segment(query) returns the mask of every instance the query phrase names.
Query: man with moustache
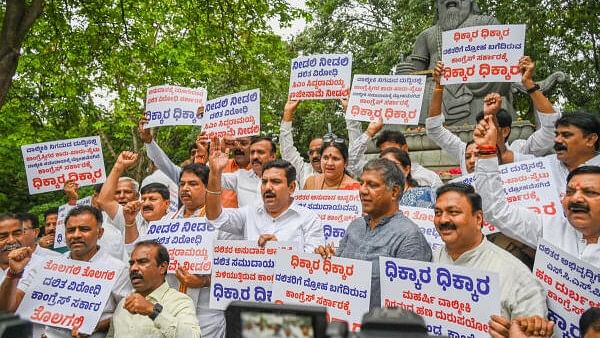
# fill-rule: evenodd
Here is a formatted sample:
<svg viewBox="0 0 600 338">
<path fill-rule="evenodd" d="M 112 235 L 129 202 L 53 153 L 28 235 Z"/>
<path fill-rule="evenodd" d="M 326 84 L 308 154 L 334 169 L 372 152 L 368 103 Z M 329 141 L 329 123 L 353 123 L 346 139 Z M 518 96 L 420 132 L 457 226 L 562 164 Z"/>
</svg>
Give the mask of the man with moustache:
<svg viewBox="0 0 600 338">
<path fill-rule="evenodd" d="M 53 207 L 48 209 L 44 212 L 44 223 L 43 234 L 38 242 L 41 247 L 57 252 L 62 253 L 67 252 L 61 248 L 54 248 L 54 239 L 58 217 L 58 208 Z"/>
<path fill-rule="evenodd" d="M 322 173 L 320 150 L 324 140 L 320 137 L 313 138 L 310 142 L 308 151 L 309 163 L 304 162 L 303 158 L 295 147 L 292 132 L 292 126 L 293 116 L 298 106 L 300 101 L 296 100 L 290 100 L 285 104 L 282 120 L 280 126 L 280 141 L 281 155 L 282 159 L 289 161 L 295 167 L 298 177 L 299 186 L 303 187 L 307 178 L 310 176 Z"/>
<path fill-rule="evenodd" d="M 136 244 L 129 261 L 129 276 L 135 292 L 122 299 L 114 312 L 107 338 L 120 337 L 162 337 L 167 338 L 184 337 L 201 338 L 201 333 L 192 301 L 188 296 L 170 287 L 165 278 L 167 273 L 169 262 L 169 255 L 165 247 L 153 241 L 141 241 Z"/>
<path fill-rule="evenodd" d="M 432 69 L 436 66 L 436 62 L 441 59 L 442 53 L 441 48 L 442 32 L 459 28 L 486 25 L 497 25 L 501 23 L 494 17 L 481 15 L 476 0 L 435 0 L 436 12 L 436 24 L 421 32 L 416 39 L 412 54 L 408 57 L 407 62 L 412 71 L 418 71 Z M 507 82 L 503 83 L 487 83 L 454 84 L 445 86 L 444 95 L 445 99 L 443 108 L 447 123 L 451 124 L 459 121 L 473 123 L 475 115 L 470 112 L 482 110 L 484 96 L 488 93 L 497 92 L 503 97 L 504 102 L 511 102 L 510 95 L 511 84 Z M 429 106 L 428 99 L 423 101 L 422 112 L 428 112 Z M 427 83 L 426 92 L 432 91 L 433 83 L 428 79 Z M 512 114 L 514 114 L 513 108 L 509 104 L 505 108 Z M 427 115 L 422 113 L 420 122 L 423 123 Z"/>
<path fill-rule="evenodd" d="M 142 196 L 141 200 L 136 200 L 129 202 L 124 206 L 118 203 L 114 198 L 114 192 L 119 178 L 125 171 L 136 163 L 138 158 L 138 154 L 128 151 L 123 151 L 119 156 L 100 192 L 97 199 L 98 204 L 108 215 L 112 220 L 112 224 L 122 231 L 125 230 L 125 234 L 134 234 L 126 229 L 135 226 L 138 232 L 143 234 L 147 231 L 148 222 L 159 220 L 165 217 L 167 211 L 170 203 L 170 193 L 168 187 L 160 183 L 152 183 L 145 186 L 141 192 Z M 126 239 L 125 243 L 129 243 Z"/>
<path fill-rule="evenodd" d="M 118 276 L 102 314 L 91 337 L 104 337 L 105 333 L 109 327 L 110 319 L 119 301 L 129 293 L 131 287 L 127 278 L 127 269 L 125 264 L 109 255 L 106 251 L 97 245 L 98 239 L 103 235 L 101 210 L 88 206 L 77 206 L 68 213 L 65 222 L 66 226 L 65 235 L 69 251 L 62 255 L 70 259 L 92 263 L 99 262 L 110 265 L 118 271 Z M 8 256 L 8 262 L 9 270 L 0 287 L 0 311 L 15 312 L 35 278 L 39 278 L 38 273 L 41 266 L 34 263 L 24 275 L 25 269 L 32 259 L 32 249 L 27 246 L 11 251 Z M 71 337 L 72 333 L 76 334 L 77 329 L 71 330 L 46 326 L 44 334 L 49 337 Z"/>
<path fill-rule="evenodd" d="M 210 156 L 210 172 L 206 194 L 206 215 L 209 222 L 219 230 L 235 234 L 250 240 L 258 240 L 258 244 L 262 246 L 268 241 L 288 241 L 295 242 L 307 252 L 312 252 L 314 248 L 323 243 L 323 234 L 320 219 L 312 211 L 297 204 L 292 197 L 296 187 L 296 170 L 287 160 L 274 160 L 263 163 L 265 157 L 275 157 L 271 149 L 273 143 L 260 138 L 250 147 L 259 154 L 253 153 L 253 161 L 254 173 L 261 176 L 260 187 L 262 203 L 256 204 L 249 204 L 238 209 L 223 209 L 219 196 L 221 192 L 223 176 L 223 169 L 226 165 L 229 153 L 220 151 L 219 139 L 213 139 L 211 143 Z"/>
<path fill-rule="evenodd" d="M 268 137 L 255 137 L 251 138 L 250 149 L 250 163 L 251 169 L 247 170 L 241 169 L 233 173 L 225 173 L 225 167 L 221 171 L 221 184 L 222 188 L 235 191 L 237 195 L 239 207 L 243 207 L 249 205 L 255 205 L 260 202 L 261 196 L 261 178 L 264 164 L 276 158 L 276 146 L 272 139 Z M 219 152 L 222 154 L 231 148 L 224 147 L 220 142 Z M 215 149 L 211 143 L 210 153 Z M 210 165 L 212 170 L 212 163 Z"/>
<path fill-rule="evenodd" d="M 177 182 L 181 174 L 181 167 L 174 164 L 154 140 L 150 129 L 144 129 L 145 124 L 149 122 L 144 116 L 140 121 L 138 128 L 140 137 L 146 145 L 147 155 L 156 165 L 161 170 L 173 181 Z M 229 160 L 227 167 L 223 171 L 227 173 L 233 173 L 240 169 L 249 169 L 250 165 L 250 137 L 242 137 L 235 139 L 227 137 L 222 146 L 228 147 L 233 153 L 233 158 Z M 196 151 L 193 159 L 193 163 L 206 163 L 208 159 L 209 138 L 203 131 L 197 135 L 196 142 Z M 221 196 L 223 205 L 229 208 L 233 208 L 238 207 L 238 200 L 235 192 L 229 189 L 225 189 Z"/>
<path fill-rule="evenodd" d="M 562 203 L 566 216 L 556 215 L 549 217 L 537 214 L 528 209 L 518 207 L 507 202 L 504 189 L 499 174 L 494 139 L 498 132 L 488 116 L 478 124 L 474 132 L 474 138 L 479 147 L 490 151 L 484 153 L 480 152 L 474 176 L 474 187 L 482 196 L 484 213 L 489 222 L 495 225 L 507 235 L 535 247 L 542 238 L 568 253 L 595 266 L 600 268 L 600 244 L 598 240 L 600 233 L 600 166 L 600 158 L 597 154 L 599 145 L 600 123 L 593 115 L 586 113 L 574 113 L 563 116 L 556 123 L 555 149 L 557 154 L 547 157 L 550 169 L 554 171 L 555 184 L 561 194 L 565 193 Z"/>
<path fill-rule="evenodd" d="M 481 231 L 483 224 L 482 197 L 477 194 L 472 186 L 461 183 L 449 183 L 437 189 L 437 198 L 434 210 L 434 223 L 439 234 L 445 245 L 433 253 L 433 261 L 438 263 L 449 264 L 498 273 L 500 281 L 500 289 L 501 313 L 493 316 L 489 326 L 492 337 L 508 337 L 511 320 L 524 317 L 535 316 L 545 317 L 547 313 L 545 292 L 541 286 L 525 265 L 506 251 L 488 241 Z"/>
<path fill-rule="evenodd" d="M 364 166 L 361 178 L 362 183 L 359 191 L 364 216 L 356 219 L 350 223 L 344 237 L 341 241 L 337 250 L 332 245 L 320 246 L 314 251 L 324 258 L 329 258 L 334 255 L 340 257 L 372 261 L 371 290 L 370 309 L 381 307 L 381 298 L 379 260 L 379 256 L 425 261 L 431 261 L 431 248 L 416 224 L 405 216 L 399 209 L 399 205 L 404 189 L 404 176 L 395 163 L 387 159 L 376 159 L 370 161 Z"/>
</svg>

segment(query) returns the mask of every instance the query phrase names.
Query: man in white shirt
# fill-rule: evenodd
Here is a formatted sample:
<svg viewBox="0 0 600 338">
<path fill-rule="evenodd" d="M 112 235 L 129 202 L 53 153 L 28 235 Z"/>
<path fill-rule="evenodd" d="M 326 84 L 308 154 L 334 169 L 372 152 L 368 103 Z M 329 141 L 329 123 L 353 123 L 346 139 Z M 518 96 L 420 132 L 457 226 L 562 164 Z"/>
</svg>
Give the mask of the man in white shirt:
<svg viewBox="0 0 600 338">
<path fill-rule="evenodd" d="M 434 223 L 439 234 L 445 245 L 433 253 L 433 262 L 456 265 L 481 270 L 495 272 L 499 274 L 501 293 L 501 314 L 492 316 L 490 324 L 490 332 L 493 337 L 503 336 L 507 337 L 511 320 L 519 317 L 536 316 L 545 317 L 547 313 L 546 299 L 544 290 L 525 265 L 506 251 L 487 241 L 481 230 L 483 223 L 482 200 L 472 186 L 461 183 L 451 183 L 438 188 L 435 209 Z"/>
<path fill-rule="evenodd" d="M 296 100 L 289 100 L 285 105 L 280 128 L 280 142 L 281 158 L 290 162 L 295 167 L 297 174 L 300 187 L 304 187 L 305 182 L 308 177 L 322 172 L 320 154 L 320 150 L 323 144 L 323 139 L 319 137 L 314 138 L 310 141 L 308 153 L 309 163 L 304 162 L 304 158 L 299 153 L 294 145 L 294 141 L 292 133 L 292 126 L 293 116 L 298 106 L 300 101 Z"/>
<path fill-rule="evenodd" d="M 221 169 L 221 186 L 225 189 L 233 190 L 237 195 L 239 207 L 243 207 L 249 205 L 255 205 L 260 202 L 261 196 L 261 182 L 260 178 L 262 174 L 264 164 L 276 158 L 276 146 L 270 137 L 253 137 L 250 146 L 250 161 L 251 169 L 240 169 L 232 173 L 225 173 Z M 210 153 L 214 148 L 211 142 Z M 217 150 L 221 152 L 221 147 Z M 212 164 L 210 164 L 211 169 L 212 171 Z"/>
<path fill-rule="evenodd" d="M 130 292 L 131 287 L 127 278 L 127 268 L 125 264 L 111 256 L 96 244 L 103 233 L 102 224 L 102 215 L 99 209 L 88 206 L 78 206 L 70 211 L 65 222 L 66 229 L 65 234 L 67 245 L 70 250 L 63 255 L 70 259 L 89 262 L 100 262 L 110 265 L 120 272 L 114 285 L 106 305 L 92 337 L 103 337 L 108 329 L 112 314 L 118 302 Z M 29 287 L 37 276 L 39 268 L 39 263 L 31 267 L 25 277 L 24 270 L 32 258 L 32 250 L 28 247 L 23 247 L 9 252 L 8 259 L 9 270 L 0 287 L 0 310 L 11 312 L 16 311 Z M 71 330 L 46 326 L 45 335 L 49 337 L 71 337 Z"/>
<path fill-rule="evenodd" d="M 560 116 L 548 99 L 544 96 L 539 87 L 533 80 L 535 65 L 527 55 L 519 60 L 522 76 L 522 83 L 529 93 L 540 122 L 540 128 L 526 140 L 516 140 L 510 146 L 506 143 L 511 131 L 512 119 L 507 111 L 502 108 L 502 96 L 497 93 L 489 93 L 484 100 L 484 108 L 477 120 L 478 121 L 485 115 L 492 115 L 497 116 L 496 124 L 502 131 L 498 136 L 497 144 L 503 163 L 510 163 L 548 154 L 551 150 L 554 133 L 554 123 Z M 435 84 L 429 109 L 429 116 L 426 120 L 426 132 L 428 137 L 460 163 L 460 167 L 463 174 L 471 173 L 475 167 L 468 165 L 468 159 L 465 155 L 472 155 L 473 151 L 467 148 L 467 144 L 443 126 L 445 121 L 442 111 L 442 96 L 445 88 L 439 83 L 443 70 L 444 64 L 439 61 L 434 70 L 433 76 Z"/>
<path fill-rule="evenodd" d="M 547 156 L 550 169 L 555 171 L 556 184 L 560 192 L 565 192 L 565 181 L 567 185 L 565 195 L 562 202 L 566 218 L 561 215 L 546 216 L 537 214 L 530 210 L 518 207 L 507 202 L 498 170 L 498 164 L 493 141 L 497 134 L 495 126 L 487 117 L 479 123 L 474 132 L 474 138 L 480 149 L 489 149 L 489 153 L 480 153 L 480 157 L 476 165 L 474 186 L 483 198 L 483 208 L 486 218 L 504 233 L 535 247 L 542 238 L 566 252 L 595 266 L 600 268 L 600 244 L 598 240 L 600 233 L 600 176 L 599 157 L 596 153 L 599 147 L 600 121 L 589 113 L 572 113 L 564 116 L 557 121 L 555 144 L 556 155 Z M 569 170 L 568 176 L 562 176 Z"/>
<path fill-rule="evenodd" d="M 258 240 L 259 245 L 263 245 L 270 240 L 288 241 L 295 242 L 307 252 L 313 252 L 314 248 L 323 244 L 322 226 L 319 217 L 308 209 L 300 206 L 295 202 L 292 196 L 296 188 L 296 175 L 295 168 L 286 160 L 273 160 L 261 166 L 261 181 L 260 186 L 262 203 L 243 207 L 236 209 L 223 209 L 219 196 L 221 192 L 222 170 L 227 165 L 228 153 L 219 151 L 219 139 L 215 139 L 211 142 L 210 161 L 211 168 L 207 190 L 206 213 L 208 221 L 220 230 L 244 236 L 245 239 Z"/>
</svg>

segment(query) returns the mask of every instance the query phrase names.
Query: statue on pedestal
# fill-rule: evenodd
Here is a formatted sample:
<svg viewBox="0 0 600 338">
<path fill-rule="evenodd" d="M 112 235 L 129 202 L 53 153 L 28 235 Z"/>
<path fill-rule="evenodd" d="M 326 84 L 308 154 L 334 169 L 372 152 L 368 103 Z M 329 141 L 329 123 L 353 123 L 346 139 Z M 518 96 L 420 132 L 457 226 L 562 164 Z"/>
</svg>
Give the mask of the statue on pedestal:
<svg viewBox="0 0 600 338">
<path fill-rule="evenodd" d="M 427 70 L 432 70 L 441 58 L 442 32 L 459 28 L 486 25 L 495 25 L 500 23 L 495 17 L 481 15 L 476 0 L 436 0 L 436 23 L 419 34 L 414 45 L 413 51 L 406 61 L 399 63 L 396 67 L 396 74 L 409 74 Z M 483 109 L 483 99 L 488 93 L 496 92 L 501 94 L 504 109 L 514 116 L 514 112 L 512 91 L 524 91 L 520 83 L 514 84 L 505 82 L 489 83 L 475 83 L 446 85 L 444 89 L 442 111 L 445 116 L 446 124 L 451 125 L 475 124 L 475 115 Z M 424 100 L 421 111 L 420 123 L 423 124 L 428 112 L 434 82 L 429 77 L 426 84 Z M 557 72 L 538 84 L 544 92 L 550 89 L 555 83 L 564 81 L 565 75 L 561 72 Z"/>
</svg>

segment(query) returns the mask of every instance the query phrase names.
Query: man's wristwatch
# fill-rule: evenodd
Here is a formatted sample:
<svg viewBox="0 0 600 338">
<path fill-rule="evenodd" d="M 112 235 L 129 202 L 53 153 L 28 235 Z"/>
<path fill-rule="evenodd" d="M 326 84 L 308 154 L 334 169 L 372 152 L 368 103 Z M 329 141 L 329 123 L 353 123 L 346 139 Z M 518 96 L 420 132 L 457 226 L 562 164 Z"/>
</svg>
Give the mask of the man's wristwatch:
<svg viewBox="0 0 600 338">
<path fill-rule="evenodd" d="M 534 84 L 534 86 L 528 89 L 527 88 L 527 93 L 530 94 L 531 94 L 539 90 L 540 90 L 540 88 L 539 84 L 535 83 L 537 84 Z"/>
<path fill-rule="evenodd" d="M 155 303 L 153 309 L 152 313 L 148 316 L 151 320 L 155 320 L 162 311 L 163 310 L 163 306 L 161 304 L 157 303 Z"/>
</svg>

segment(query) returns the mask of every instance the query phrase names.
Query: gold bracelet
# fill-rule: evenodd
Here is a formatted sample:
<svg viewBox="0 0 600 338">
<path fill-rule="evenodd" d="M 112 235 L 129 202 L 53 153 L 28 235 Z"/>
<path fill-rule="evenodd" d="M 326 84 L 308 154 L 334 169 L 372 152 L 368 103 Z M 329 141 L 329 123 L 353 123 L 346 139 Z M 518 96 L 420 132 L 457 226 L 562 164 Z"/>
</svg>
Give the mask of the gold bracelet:
<svg viewBox="0 0 600 338">
<path fill-rule="evenodd" d="M 442 88 L 434 88 L 434 92 L 442 92 L 445 90 Z"/>
<path fill-rule="evenodd" d="M 220 195 L 221 193 L 221 191 L 213 191 L 206 189 L 206 193 L 214 195 Z"/>
<path fill-rule="evenodd" d="M 132 223 L 128 224 L 126 222 L 125 227 L 130 228 L 128 227 L 132 227 L 136 225 L 136 223 Z"/>
</svg>

